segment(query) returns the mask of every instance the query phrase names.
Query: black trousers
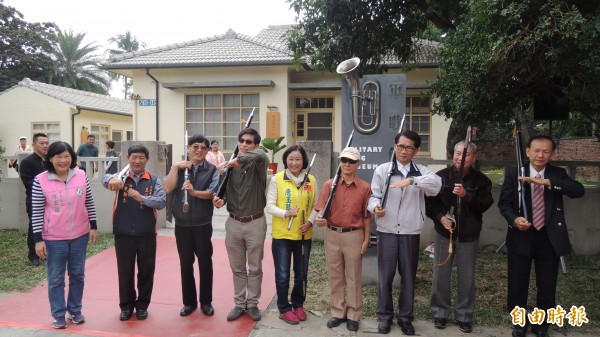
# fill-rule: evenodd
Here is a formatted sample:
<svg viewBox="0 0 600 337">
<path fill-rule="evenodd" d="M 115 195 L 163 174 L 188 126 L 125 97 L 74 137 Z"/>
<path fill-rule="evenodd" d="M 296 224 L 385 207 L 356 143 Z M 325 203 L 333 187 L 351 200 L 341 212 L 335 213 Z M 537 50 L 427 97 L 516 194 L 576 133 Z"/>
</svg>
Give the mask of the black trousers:
<svg viewBox="0 0 600 337">
<path fill-rule="evenodd" d="M 150 303 L 153 287 L 156 257 L 157 240 L 155 235 L 139 236 L 115 235 L 115 248 L 117 260 L 119 287 L 119 303 L 121 310 L 143 309 L 147 309 Z M 136 261 L 138 270 L 137 279 L 137 296 L 135 286 L 135 273 Z"/>
<path fill-rule="evenodd" d="M 530 278 L 530 273 L 532 262 L 535 261 L 536 286 L 537 290 L 537 300 L 536 307 L 545 311 L 550 308 L 554 308 L 556 304 L 555 298 L 559 263 L 559 258 L 555 253 L 551 243 L 547 235 L 545 228 L 539 231 L 535 231 L 532 247 L 531 255 L 529 257 L 508 253 L 508 291 L 507 304 L 509 313 L 516 306 L 527 309 L 528 294 Z M 542 331 L 547 331 L 549 325 L 545 322 L 538 328 L 533 326 L 532 329 Z"/>
<path fill-rule="evenodd" d="M 28 223 L 28 233 L 27 238 L 28 254 L 28 258 L 31 262 L 34 258 L 37 258 L 37 255 L 35 251 L 35 245 L 33 232 L 32 225 L 32 212 L 28 202 L 26 202 L 26 205 L 29 222 Z"/>
<path fill-rule="evenodd" d="M 413 306 L 414 300 L 414 292 L 419 252 L 420 235 L 405 235 L 377 232 L 378 238 L 377 250 L 378 266 L 378 300 L 376 313 L 379 319 L 383 321 L 392 321 L 394 314 L 394 306 L 392 296 L 393 280 L 397 269 L 400 275 L 400 291 L 398 301 L 398 306 L 396 316 L 398 320 L 404 323 L 412 322 L 414 318 Z"/>
<path fill-rule="evenodd" d="M 175 226 L 175 234 L 180 263 L 183 305 L 190 306 L 195 306 L 198 298 L 201 305 L 212 304 L 213 275 L 213 265 L 212 261 L 213 247 L 211 240 L 213 230 L 212 223 L 200 226 Z M 197 257 L 198 261 L 199 275 L 199 299 L 197 296 L 196 283 L 194 273 L 194 263 Z"/>
</svg>

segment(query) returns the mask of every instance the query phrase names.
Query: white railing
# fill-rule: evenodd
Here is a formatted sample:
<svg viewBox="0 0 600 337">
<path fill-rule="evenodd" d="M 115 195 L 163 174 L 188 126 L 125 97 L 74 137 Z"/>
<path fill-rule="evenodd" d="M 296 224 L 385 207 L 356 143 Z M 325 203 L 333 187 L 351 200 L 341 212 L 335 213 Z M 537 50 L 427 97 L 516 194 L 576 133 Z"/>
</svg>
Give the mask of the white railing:
<svg viewBox="0 0 600 337">
<path fill-rule="evenodd" d="M 105 171 L 104 164 L 107 162 L 116 162 L 117 169 L 121 169 L 120 161 L 120 157 L 78 157 L 78 161 L 86 164 L 86 173 L 90 180 L 101 179 L 105 175 Z M 11 178 L 18 178 L 19 176 L 17 172 L 13 168 L 9 168 L 10 160 L 18 159 L 20 161 L 29 154 L 23 154 L 19 156 L 5 156 L 4 158 L 5 160 L 1 163 L 2 171 L 2 179 Z M 94 173 L 91 169 L 93 163 L 98 166 L 98 171 Z"/>
</svg>

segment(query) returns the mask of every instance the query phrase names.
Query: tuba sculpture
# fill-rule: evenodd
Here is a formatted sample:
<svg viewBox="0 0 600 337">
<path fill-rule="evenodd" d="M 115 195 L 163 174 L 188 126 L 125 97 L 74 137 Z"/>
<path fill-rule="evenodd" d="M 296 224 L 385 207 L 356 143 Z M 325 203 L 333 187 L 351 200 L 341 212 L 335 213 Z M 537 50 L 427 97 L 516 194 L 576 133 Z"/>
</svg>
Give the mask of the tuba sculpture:
<svg viewBox="0 0 600 337">
<path fill-rule="evenodd" d="M 352 111 L 354 128 L 363 134 L 370 134 L 376 131 L 380 124 L 380 84 L 376 81 L 368 81 L 363 84 L 362 88 L 358 89 L 360 81 L 357 70 L 361 62 L 359 58 L 355 57 L 340 63 L 337 67 L 336 72 L 347 76 L 351 85 L 352 107 Z"/>
</svg>

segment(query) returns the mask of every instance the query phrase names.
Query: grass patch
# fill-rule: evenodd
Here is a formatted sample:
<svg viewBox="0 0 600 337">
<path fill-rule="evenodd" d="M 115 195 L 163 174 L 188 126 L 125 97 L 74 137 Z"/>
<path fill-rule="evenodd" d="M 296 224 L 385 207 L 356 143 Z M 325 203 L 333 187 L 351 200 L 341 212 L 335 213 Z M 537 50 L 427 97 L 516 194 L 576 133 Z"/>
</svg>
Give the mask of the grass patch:
<svg viewBox="0 0 600 337">
<path fill-rule="evenodd" d="M 572 306 L 585 306 L 589 323 L 576 327 L 570 326 L 565 318 L 565 325 L 559 330 L 563 332 L 574 330 L 600 336 L 600 308 L 596 303 L 600 295 L 600 256 L 578 256 L 572 255 L 565 257 L 568 273 L 565 275 L 559 272 L 557 290 L 557 304 L 562 306 L 564 310 L 568 312 Z M 479 253 L 477 261 L 476 282 L 476 309 L 473 323 L 476 325 L 510 327 L 510 317 L 506 309 L 507 279 L 507 258 L 505 254 L 484 251 Z M 323 242 L 313 241 L 311 252 L 308 280 L 306 307 L 311 310 L 318 310 L 326 316 L 330 314 L 328 283 Z M 429 302 L 430 296 L 433 265 L 432 259 L 421 253 L 417 274 L 415 294 L 415 319 L 432 321 Z M 363 286 L 364 317 L 375 318 L 377 295 L 377 286 Z M 535 303 L 535 273 L 532 269 L 530 285 L 529 303 Z M 453 270 L 453 301 L 456 297 L 456 268 Z M 395 303 L 398 297 L 398 289 L 394 289 L 393 299 Z"/>
<path fill-rule="evenodd" d="M 491 180 L 492 184 L 492 186 L 500 186 L 502 183 L 504 173 L 504 169 L 485 169 L 481 171 Z"/>
<path fill-rule="evenodd" d="M 26 291 L 38 284 L 47 277 L 46 261 L 42 261 L 41 267 L 30 266 L 27 257 L 28 252 L 27 243 L 27 233 L 14 230 L 0 230 L 0 271 L 0 291 L 6 292 L 21 291 Z M 113 234 L 99 234 L 96 245 L 88 245 L 87 257 L 90 257 L 106 249 L 114 244 Z"/>
</svg>

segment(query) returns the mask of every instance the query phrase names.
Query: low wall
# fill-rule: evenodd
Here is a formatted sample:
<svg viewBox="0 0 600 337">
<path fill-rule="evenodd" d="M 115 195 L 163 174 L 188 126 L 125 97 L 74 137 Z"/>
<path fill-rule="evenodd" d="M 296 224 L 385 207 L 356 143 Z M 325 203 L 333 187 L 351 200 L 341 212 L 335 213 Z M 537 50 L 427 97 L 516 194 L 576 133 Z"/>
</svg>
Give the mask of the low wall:
<svg viewBox="0 0 600 337">
<path fill-rule="evenodd" d="M 16 229 L 26 231 L 28 227 L 28 218 L 26 213 L 25 190 L 20 178 L 13 177 L 13 172 L 7 171 L 0 182 L 0 229 Z M 120 169 L 127 163 L 125 150 L 118 159 L 112 157 L 78 158 L 87 163 L 87 167 L 91 167 L 91 162 L 100 162 L 100 172 L 93 174 L 90 169 L 88 174 L 96 207 L 98 230 L 105 233 L 112 232 L 112 216 L 115 194 L 102 186 L 101 179 L 104 173 L 103 162 L 107 160 L 117 161 Z M 122 146 L 126 149 L 135 144 L 143 144 L 149 149 L 150 158 L 146 166 L 147 170 L 161 179 L 165 177 L 167 169 L 171 165 L 170 152 L 164 142 L 146 141 L 123 141 Z M 160 229 L 166 226 L 166 211 L 164 209 L 158 212 L 157 224 Z"/>
</svg>

